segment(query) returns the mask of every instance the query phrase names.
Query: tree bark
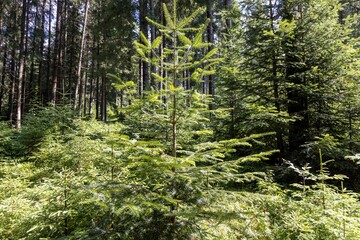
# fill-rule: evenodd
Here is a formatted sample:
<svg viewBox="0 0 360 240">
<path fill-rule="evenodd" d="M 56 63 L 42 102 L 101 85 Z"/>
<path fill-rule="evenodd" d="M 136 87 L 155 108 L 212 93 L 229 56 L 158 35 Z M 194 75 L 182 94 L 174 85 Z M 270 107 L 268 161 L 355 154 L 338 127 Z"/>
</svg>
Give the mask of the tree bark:
<svg viewBox="0 0 360 240">
<path fill-rule="evenodd" d="M 17 129 L 21 128 L 22 108 L 23 85 L 24 78 L 25 58 L 25 37 L 26 33 L 25 31 L 26 19 L 27 5 L 27 1 L 23 0 L 22 5 L 23 3 L 22 9 L 21 24 L 20 35 L 19 50 L 20 48 L 19 55 L 19 70 L 17 78 L 17 94 L 16 115 L 16 122 L 15 126 Z"/>
<path fill-rule="evenodd" d="M 13 48 L 11 54 L 11 70 L 9 86 L 8 105 L 8 117 L 9 125 L 12 126 L 13 126 L 14 122 L 13 123 L 14 117 L 14 105 L 15 91 L 16 73 L 17 75 L 16 68 L 16 63 L 15 59 L 16 57 L 16 53 L 15 48 Z"/>
<path fill-rule="evenodd" d="M 102 76 L 102 81 L 101 98 L 102 96 L 101 105 L 101 120 L 104 122 L 108 121 L 107 120 L 107 93 L 106 80 L 106 76 Z"/>
<path fill-rule="evenodd" d="M 207 0 L 207 18 L 210 19 L 209 26 L 208 24 L 207 31 L 207 42 L 213 44 L 214 44 L 214 40 L 213 21 L 213 12 L 212 7 L 213 1 L 211 0 Z M 214 75 L 209 75 L 208 78 L 208 90 L 209 90 L 208 94 L 209 94 L 213 97 L 215 96 L 215 92 Z M 213 45 L 211 45 L 210 47 L 209 45 L 208 51 L 210 51 L 213 49 Z"/>
<path fill-rule="evenodd" d="M 155 0 L 150 0 L 150 8 L 152 20 L 156 18 L 155 5 Z M 156 28 L 154 25 L 150 25 L 151 41 L 152 42 L 156 39 L 157 35 L 156 32 Z M 152 88 L 157 89 L 159 88 L 157 82 L 156 84 L 156 79 L 151 76 L 151 74 L 150 74 L 149 78 L 151 83 L 150 84 Z M 154 65 L 152 65 L 151 68 L 151 73 L 158 73 L 157 72 L 158 68 Z M 151 50 L 151 57 L 150 55 L 151 60 L 154 56 L 154 54 Z"/>
<path fill-rule="evenodd" d="M 45 33 L 45 20 L 46 14 L 45 10 L 46 8 L 46 4 L 47 0 L 43 0 L 42 5 L 41 25 L 41 35 L 39 47 L 39 63 L 38 76 L 36 89 L 38 100 L 39 103 L 42 104 L 44 99 L 42 81 L 43 77 L 44 53 Z"/>
<path fill-rule="evenodd" d="M 86 35 L 86 31 L 88 16 L 88 10 L 90 6 L 91 2 L 90 0 L 86 0 L 85 5 L 85 11 L 83 23 L 82 34 L 80 48 L 79 59 L 77 71 L 77 75 L 76 76 L 77 80 L 75 88 L 74 99 L 74 110 L 81 109 L 81 100 L 79 95 L 79 91 L 81 87 L 81 77 L 82 61 L 83 59 L 86 42 L 86 38 L 85 40 Z"/>
<path fill-rule="evenodd" d="M 47 64 L 46 85 L 44 92 L 44 96 L 45 94 L 43 101 L 44 104 L 49 102 L 51 97 L 50 96 L 49 94 L 50 90 L 51 81 L 50 81 L 52 77 L 51 76 L 51 65 L 52 67 L 51 60 L 52 60 L 51 51 L 52 46 L 51 43 L 52 33 L 51 29 L 52 23 L 51 19 L 52 17 L 52 0 L 49 0 L 49 7 L 48 26 L 48 39 L 47 46 Z"/>
<path fill-rule="evenodd" d="M 90 81 L 89 98 L 89 108 L 88 112 L 90 117 L 94 116 L 93 115 L 94 96 L 95 84 L 94 79 L 95 81 L 95 70 L 97 63 L 96 65 L 96 60 L 94 56 L 96 54 L 92 53 L 91 54 L 91 59 L 92 57 L 91 64 L 91 72 Z M 96 45 L 95 36 L 93 39 L 92 45 L 92 49 L 93 51 L 96 49 Z"/>
<path fill-rule="evenodd" d="M 3 1 L 0 1 L 0 30 L 1 28 L 0 37 L 0 49 L 3 54 L 2 57 L 2 63 L 0 73 L 1 73 L 0 84 L 0 117 L 2 113 L 3 96 L 4 92 L 5 80 L 6 71 L 7 57 L 7 43 L 5 37 L 4 38 L 2 33 L 3 25 L 3 8 L 4 6 Z"/>
<path fill-rule="evenodd" d="M 37 39 L 36 34 L 33 34 L 31 42 L 32 42 L 30 57 L 31 58 L 30 69 L 30 74 L 28 82 L 28 86 L 24 85 L 24 86 L 27 91 L 27 93 L 25 90 L 24 99 L 24 103 L 23 112 L 26 112 L 26 110 L 29 106 L 31 101 L 32 101 L 38 97 L 38 81 L 34 80 L 39 73 L 35 68 L 37 61 L 36 56 L 38 53 L 40 57 L 40 55 L 37 50 L 41 48 L 36 47 L 42 43 L 37 42 Z M 40 5 L 38 2 L 36 5 L 36 10 L 34 24 L 34 31 L 39 31 L 39 22 L 38 18 L 41 13 L 39 10 Z M 28 36 L 28 26 L 26 31 Z M 42 24 L 40 18 L 40 25 Z M 27 22 L 28 20 L 29 22 L 29 16 L 28 18 Z M 29 38 L 27 35 L 27 39 Z M 39 59 L 40 63 L 41 59 Z"/>
<path fill-rule="evenodd" d="M 57 97 L 58 84 L 60 76 L 60 72 L 62 56 L 61 42 L 62 38 L 61 36 L 62 34 L 63 12 L 63 0 L 58 0 L 57 6 L 56 27 L 55 34 L 54 51 L 53 70 L 52 77 L 51 98 L 51 103 L 52 105 L 56 105 Z"/>
<path fill-rule="evenodd" d="M 5 42 L 3 58 L 2 67 L 1 73 L 2 73 L 1 77 L 0 88 L 0 116 L 2 113 L 3 107 L 2 109 L 3 104 L 4 94 L 5 80 L 7 71 L 6 70 L 8 54 L 7 51 L 7 43 Z"/>
<path fill-rule="evenodd" d="M 149 75 L 149 65 L 147 62 L 140 60 L 139 69 L 141 78 L 140 81 L 140 95 L 142 95 L 143 90 L 150 90 Z M 140 31 L 144 34 L 147 39 L 148 37 L 148 33 L 149 25 L 145 17 L 147 17 L 148 13 L 148 0 L 140 0 L 140 12 L 139 10 L 140 17 L 139 15 L 140 21 Z"/>
</svg>

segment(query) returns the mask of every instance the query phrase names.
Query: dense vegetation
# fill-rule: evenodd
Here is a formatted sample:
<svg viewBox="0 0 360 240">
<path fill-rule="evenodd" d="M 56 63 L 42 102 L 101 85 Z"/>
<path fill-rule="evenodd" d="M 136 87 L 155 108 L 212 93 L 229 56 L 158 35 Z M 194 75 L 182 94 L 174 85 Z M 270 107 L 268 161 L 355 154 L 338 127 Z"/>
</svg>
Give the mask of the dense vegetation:
<svg viewBox="0 0 360 240">
<path fill-rule="evenodd" d="M 0 1 L 0 116 L 0 239 L 280 239 L 359 239 L 360 229 L 359 177 L 360 127 L 360 53 L 358 34 L 360 27 L 360 5 L 357 1 L 321 0 L 243 0 L 239 1 L 181 0 L 176 1 L 128 0 L 73 1 L 69 0 L 17 1 Z"/>
</svg>

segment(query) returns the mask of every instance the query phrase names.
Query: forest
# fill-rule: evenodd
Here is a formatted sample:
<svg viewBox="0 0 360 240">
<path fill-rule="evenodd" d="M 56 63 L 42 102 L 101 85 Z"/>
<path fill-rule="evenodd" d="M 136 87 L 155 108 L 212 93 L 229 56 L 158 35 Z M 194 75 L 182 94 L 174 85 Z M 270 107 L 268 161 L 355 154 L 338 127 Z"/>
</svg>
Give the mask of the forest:
<svg viewBox="0 0 360 240">
<path fill-rule="evenodd" d="M 360 230 L 360 1 L 355 0 L 15 0 L 0 0 L 0 240 L 41 239 L 208 240 L 359 240 Z"/>
</svg>

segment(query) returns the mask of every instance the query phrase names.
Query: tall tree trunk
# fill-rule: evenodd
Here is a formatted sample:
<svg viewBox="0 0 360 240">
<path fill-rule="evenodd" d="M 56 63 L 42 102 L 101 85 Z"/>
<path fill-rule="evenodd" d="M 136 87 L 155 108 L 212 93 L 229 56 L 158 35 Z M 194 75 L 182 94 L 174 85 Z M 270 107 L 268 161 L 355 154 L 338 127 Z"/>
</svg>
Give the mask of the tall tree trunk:
<svg viewBox="0 0 360 240">
<path fill-rule="evenodd" d="M 31 42 L 32 42 L 31 48 L 30 59 L 31 57 L 30 69 L 30 73 L 28 82 L 28 86 L 24 85 L 26 91 L 24 91 L 24 101 L 23 112 L 27 112 L 26 111 L 30 104 L 34 99 L 36 100 L 38 96 L 38 85 L 37 87 L 38 82 L 34 80 L 39 73 L 35 68 L 37 61 L 36 57 L 38 53 L 38 49 L 40 48 L 36 47 L 40 44 L 37 40 L 37 35 L 33 34 Z M 41 13 L 39 10 L 40 4 L 39 1 L 36 5 L 36 10 L 34 24 L 34 31 L 39 31 L 39 22 L 38 18 Z M 29 39 L 28 32 L 29 34 L 28 28 L 28 24 L 27 25 L 27 39 Z M 29 13 L 27 19 L 29 23 Z M 41 24 L 41 19 L 40 21 L 40 26 Z"/>
<path fill-rule="evenodd" d="M 29 32 L 30 34 L 29 28 L 29 24 L 30 22 L 29 17 L 30 13 L 28 9 L 26 11 L 25 37 L 24 50 L 24 68 L 22 88 L 23 89 L 22 96 L 22 116 L 25 111 L 27 107 L 28 109 L 27 101 L 29 101 L 29 97 L 32 97 L 32 95 L 29 95 L 29 93 L 26 82 L 27 78 L 27 61 L 28 51 L 29 43 L 28 45 L 29 37 Z M 28 4 L 26 8 L 27 8 L 30 6 L 28 2 L 27 4 Z"/>
<path fill-rule="evenodd" d="M 155 17 L 155 0 L 150 0 L 150 7 L 151 15 L 152 19 L 155 19 L 156 15 Z M 150 28 L 151 38 L 151 42 L 153 42 L 156 38 L 156 27 L 153 25 L 151 25 Z M 150 75 L 150 79 L 151 83 L 150 84 L 153 88 L 157 89 L 158 87 L 156 83 L 156 79 L 152 77 L 151 78 L 151 74 Z M 157 73 L 157 69 L 155 65 L 152 65 L 151 68 L 151 73 L 156 73 Z M 151 50 L 151 57 L 150 55 L 151 60 L 154 56 L 154 54 Z"/>
<path fill-rule="evenodd" d="M 141 96 L 143 90 L 148 90 L 150 89 L 149 76 L 149 65 L 147 62 L 140 60 L 139 69 L 141 78 L 140 81 L 140 94 Z M 139 10 L 140 17 L 139 15 L 140 21 L 140 31 L 144 34 L 147 39 L 148 37 L 148 33 L 149 25 L 145 17 L 147 17 L 148 13 L 148 0 L 140 0 L 140 12 Z"/>
<path fill-rule="evenodd" d="M 69 8 L 71 9 L 72 6 L 69 6 L 70 2 L 71 1 L 65 0 L 64 0 L 63 7 L 62 16 L 61 31 L 60 52 L 60 56 L 61 62 L 59 65 L 61 66 L 59 70 L 59 78 L 58 89 L 61 90 L 61 96 L 56 98 L 59 100 L 62 99 L 62 104 L 65 105 L 67 104 L 66 99 L 67 101 L 66 93 L 67 93 L 65 80 L 66 80 L 67 75 L 71 70 L 67 64 L 68 39 L 68 28 L 70 24 L 68 15 L 69 13 Z M 74 10 L 75 12 L 76 7 L 73 7 L 73 12 Z M 69 99 L 71 103 L 71 99 L 69 98 Z"/>
<path fill-rule="evenodd" d="M 77 80 L 75 88 L 74 99 L 74 110 L 79 109 L 80 111 L 81 107 L 81 100 L 79 94 L 79 90 L 81 87 L 81 75 L 82 61 L 83 59 L 86 42 L 86 31 L 88 16 L 88 10 L 90 6 L 91 2 L 90 0 L 86 0 L 85 5 L 85 11 L 83 23 L 82 34 L 80 48 L 79 59 L 77 71 L 77 75 L 76 76 Z"/>
<path fill-rule="evenodd" d="M 95 86 L 94 87 L 95 71 L 96 65 L 95 61 L 96 61 L 94 56 L 96 55 L 93 53 L 91 53 L 91 59 L 92 57 L 91 66 L 91 72 L 90 81 L 89 98 L 89 116 L 92 117 L 93 115 L 94 94 L 94 90 Z M 96 45 L 95 36 L 93 39 L 92 45 L 92 49 L 94 50 L 96 49 Z"/>
<path fill-rule="evenodd" d="M 52 0 L 49 0 L 49 7 L 48 26 L 48 33 L 47 60 L 48 63 L 47 64 L 46 85 L 44 93 L 45 93 L 45 97 L 43 100 L 43 102 L 44 104 L 49 102 L 51 97 L 49 96 L 51 82 L 50 79 L 52 78 L 51 75 L 51 65 L 52 67 L 51 60 L 52 60 L 51 53 L 51 41 L 52 33 L 51 29 L 52 23 L 51 18 L 52 20 Z"/>
<path fill-rule="evenodd" d="M 18 130 L 21 127 L 22 109 L 23 84 L 24 79 L 25 57 L 25 37 L 26 33 L 25 31 L 26 19 L 27 5 L 27 1 L 23 0 L 21 23 L 20 35 L 19 50 L 20 48 L 19 55 L 19 69 L 17 79 L 17 95 L 16 116 L 16 122 L 15 126 Z"/>
<path fill-rule="evenodd" d="M 101 83 L 102 83 L 101 96 L 102 97 L 101 104 L 101 120 L 104 122 L 108 121 L 107 120 L 107 95 L 106 76 L 102 76 Z"/>
<path fill-rule="evenodd" d="M 101 104 L 100 93 L 101 89 L 100 88 L 100 63 L 99 59 L 100 51 L 100 40 L 98 36 L 97 43 L 97 59 L 98 59 L 96 63 L 97 74 L 96 79 L 96 119 L 100 120 L 100 102 Z"/>
<path fill-rule="evenodd" d="M 39 63 L 38 76 L 36 90 L 39 103 L 43 103 L 44 96 L 43 95 L 42 77 L 43 73 L 44 53 L 45 33 L 45 23 L 46 11 L 45 13 L 46 4 L 47 0 L 43 0 L 42 5 L 41 25 L 41 35 L 39 47 Z"/>
<path fill-rule="evenodd" d="M 13 126 L 14 122 L 14 106 L 15 90 L 16 74 L 17 76 L 16 66 L 16 62 L 15 57 L 16 59 L 16 53 L 15 48 L 13 48 L 11 54 L 11 67 L 10 65 L 11 70 L 9 86 L 8 105 L 8 117 L 9 125 L 12 126 Z M 14 24 L 16 22 L 15 20 Z"/>
<path fill-rule="evenodd" d="M 54 51 L 53 70 L 52 77 L 51 98 L 51 102 L 54 106 L 55 105 L 57 100 L 57 94 L 58 84 L 60 76 L 61 61 L 62 55 L 61 43 L 62 37 L 61 38 L 62 33 L 63 13 L 63 1 L 65 0 L 58 0 L 57 5 L 56 27 L 55 34 Z"/>
<path fill-rule="evenodd" d="M 3 1 L 0 1 L 0 54 L 1 52 L 3 53 L 2 58 L 2 63 L 0 71 L 1 75 L 0 82 L 0 117 L 2 113 L 2 110 L 3 98 L 5 83 L 6 68 L 7 60 L 7 43 L 5 37 L 3 37 L 2 28 L 3 30 L 3 8 L 4 6 Z"/>
<path fill-rule="evenodd" d="M 88 84 L 88 71 L 86 71 L 84 72 L 84 76 L 83 83 L 84 83 L 82 88 L 83 98 L 83 113 L 85 117 L 87 113 L 86 109 L 87 110 L 86 100 L 87 98 L 87 91 L 86 87 Z M 88 65 L 88 62 L 87 63 Z M 87 67 L 88 69 L 88 66 Z"/>
<path fill-rule="evenodd" d="M 3 49 L 4 51 L 3 57 L 2 68 L 1 73 L 2 73 L 1 77 L 0 88 L 0 116 L 2 113 L 3 107 L 2 109 L 3 104 L 4 94 L 5 80 L 7 71 L 6 70 L 8 54 L 7 51 L 7 44 L 5 41 L 5 45 Z"/>
<path fill-rule="evenodd" d="M 207 42 L 213 44 L 214 44 L 214 40 L 213 21 L 213 12 L 212 7 L 213 1 L 211 0 L 207 0 L 207 18 L 211 20 L 210 21 L 207 30 Z M 208 90 L 209 90 L 208 94 L 212 94 L 211 95 L 213 98 L 215 96 L 215 92 L 214 75 L 209 75 L 208 78 Z M 209 45 L 208 51 L 210 51 L 213 49 L 213 45 L 211 45 L 210 47 Z"/>
</svg>

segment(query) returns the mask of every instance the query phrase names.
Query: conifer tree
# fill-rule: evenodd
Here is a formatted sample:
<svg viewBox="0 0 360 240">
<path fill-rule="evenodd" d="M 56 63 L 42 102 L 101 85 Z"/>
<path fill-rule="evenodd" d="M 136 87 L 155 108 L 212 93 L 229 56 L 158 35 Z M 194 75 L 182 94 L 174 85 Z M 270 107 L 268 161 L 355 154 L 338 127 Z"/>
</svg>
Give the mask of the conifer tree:
<svg viewBox="0 0 360 240">
<path fill-rule="evenodd" d="M 198 93 L 196 88 L 184 90 L 184 82 L 191 80 L 198 86 L 204 76 L 215 74 L 211 67 L 218 62 L 218 59 L 213 58 L 217 51 L 216 47 L 199 60 L 195 56 L 195 50 L 206 48 L 212 43 L 203 42 L 202 37 L 206 29 L 207 23 L 202 25 L 198 28 L 189 27 L 194 18 L 205 10 L 200 8 L 187 18 L 180 20 L 177 17 L 176 3 L 173 3 L 173 16 L 171 16 L 165 4 L 163 6 L 167 26 L 149 19 L 148 21 L 158 27 L 169 43 L 167 48 L 165 48 L 162 55 L 156 54 L 155 49 L 160 47 L 162 40 L 160 36 L 150 43 L 144 34 L 140 31 L 141 42 L 135 41 L 134 45 L 140 57 L 151 64 L 158 67 L 162 66 L 163 70 L 168 72 L 168 76 L 164 77 L 156 73 L 151 74 L 165 88 L 148 92 L 148 98 L 144 101 L 149 101 L 149 96 L 156 105 L 160 102 L 153 100 L 161 97 L 165 105 L 164 112 L 170 127 L 171 128 L 165 132 L 169 132 L 171 136 L 171 151 L 173 156 L 176 157 L 178 137 L 178 126 L 186 123 L 186 110 L 192 111 L 198 103 L 195 103 Z M 191 71 L 191 76 L 183 76 L 183 71 Z M 153 60 L 147 57 L 149 52 L 153 52 Z M 192 41 L 188 36 L 192 34 L 195 36 Z M 199 101 L 206 101 L 205 98 Z M 201 98 L 205 97 L 204 94 Z"/>
<path fill-rule="evenodd" d="M 277 131 L 276 143 L 271 140 L 270 144 L 279 149 L 284 157 L 293 154 L 297 157 L 305 143 L 324 133 L 335 134 L 339 126 L 339 119 L 331 117 L 337 106 L 340 89 L 347 92 L 351 90 L 344 82 L 345 75 L 352 74 L 352 70 L 345 70 L 356 55 L 353 43 L 347 39 L 352 35 L 350 28 L 351 18 L 347 19 L 347 24 L 340 24 L 338 20 L 341 5 L 336 1 L 259 1 L 242 1 L 238 6 L 240 15 L 236 23 L 237 28 L 233 28 L 227 44 L 229 55 L 225 55 L 228 62 L 224 66 L 222 73 L 223 83 L 222 91 L 228 96 L 232 116 L 231 121 L 226 124 L 230 132 L 263 131 Z"/>
</svg>

